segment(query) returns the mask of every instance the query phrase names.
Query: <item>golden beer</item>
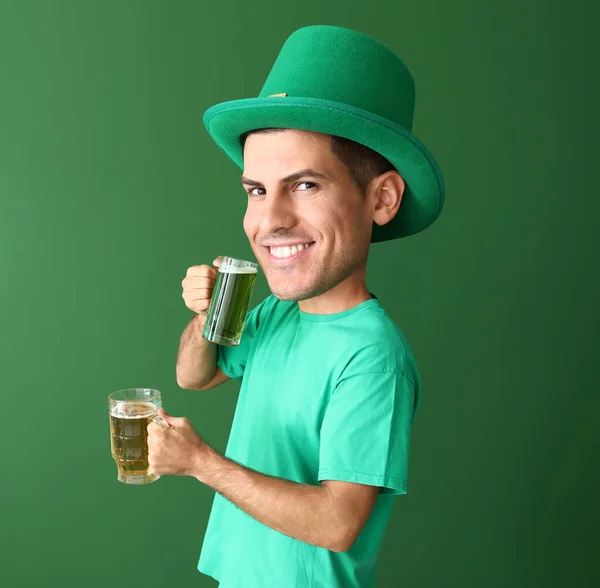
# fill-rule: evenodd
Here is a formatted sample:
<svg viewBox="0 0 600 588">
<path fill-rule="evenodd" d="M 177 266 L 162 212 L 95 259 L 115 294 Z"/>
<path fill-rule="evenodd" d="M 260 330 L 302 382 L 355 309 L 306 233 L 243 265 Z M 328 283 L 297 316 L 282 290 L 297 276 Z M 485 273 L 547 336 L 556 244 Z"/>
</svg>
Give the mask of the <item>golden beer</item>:
<svg viewBox="0 0 600 588">
<path fill-rule="evenodd" d="M 155 481 L 160 477 L 149 471 L 148 456 L 147 427 L 154 420 L 162 420 L 157 414 L 158 409 L 161 405 L 160 394 L 157 390 L 143 389 L 129 389 L 113 393 L 109 397 L 109 410 L 111 445 L 111 452 L 118 469 L 118 481 L 129 484 L 143 484 Z"/>
</svg>

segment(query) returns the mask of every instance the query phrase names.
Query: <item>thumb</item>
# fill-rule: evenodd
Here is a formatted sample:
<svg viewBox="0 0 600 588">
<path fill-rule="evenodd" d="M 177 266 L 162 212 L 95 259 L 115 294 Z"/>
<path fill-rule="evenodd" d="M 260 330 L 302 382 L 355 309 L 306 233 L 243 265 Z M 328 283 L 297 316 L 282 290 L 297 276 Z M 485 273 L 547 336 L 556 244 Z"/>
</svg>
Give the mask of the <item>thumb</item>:
<svg viewBox="0 0 600 588">
<path fill-rule="evenodd" d="M 169 425 L 173 425 L 176 418 L 169 415 L 168 415 L 164 408 L 160 407 L 157 412 L 158 416 L 159 416 L 165 419 Z"/>
</svg>

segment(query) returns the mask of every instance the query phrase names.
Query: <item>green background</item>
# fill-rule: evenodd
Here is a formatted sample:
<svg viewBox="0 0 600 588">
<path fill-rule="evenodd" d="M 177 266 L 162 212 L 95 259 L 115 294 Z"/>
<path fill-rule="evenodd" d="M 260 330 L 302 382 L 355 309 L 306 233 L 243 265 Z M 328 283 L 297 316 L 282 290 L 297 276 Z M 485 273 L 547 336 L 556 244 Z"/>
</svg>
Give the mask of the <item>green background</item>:
<svg viewBox="0 0 600 588">
<path fill-rule="evenodd" d="M 307 0 L 301 3 L 168 1 L 0 0 L 0 370 L 3 393 L 0 546 L 2 585 L 9 587 L 61 586 L 210 587 L 216 584 L 195 570 L 213 494 L 193 479 L 167 478 L 143 488 L 119 485 L 109 448 L 106 396 L 112 390 L 137 386 L 160 388 L 169 413 L 188 416 L 211 445 L 224 450 L 236 401 L 237 385 L 230 383 L 210 392 L 181 391 L 174 380 L 179 335 L 191 316 L 181 298 L 181 282 L 189 265 L 207 263 L 219 254 L 251 255 L 241 225 L 245 202 L 238 171 L 212 143 L 200 122 L 204 109 L 220 101 L 257 95 L 282 43 L 298 26 L 337 23 L 375 36 L 404 59 L 417 81 L 415 133 L 437 157 L 447 182 L 447 205 L 439 221 L 429 230 L 406 240 L 373 245 L 367 282 L 408 337 L 423 375 L 423 403 L 413 431 L 409 495 L 399 498 L 380 558 L 378 587 L 589 587 L 599 585 L 598 555 L 597 363 L 600 349 L 598 230 L 600 213 L 597 19 L 592 2 L 441 0 L 362 2 Z M 253 305 L 269 293 L 262 277 L 255 291 Z"/>
</svg>

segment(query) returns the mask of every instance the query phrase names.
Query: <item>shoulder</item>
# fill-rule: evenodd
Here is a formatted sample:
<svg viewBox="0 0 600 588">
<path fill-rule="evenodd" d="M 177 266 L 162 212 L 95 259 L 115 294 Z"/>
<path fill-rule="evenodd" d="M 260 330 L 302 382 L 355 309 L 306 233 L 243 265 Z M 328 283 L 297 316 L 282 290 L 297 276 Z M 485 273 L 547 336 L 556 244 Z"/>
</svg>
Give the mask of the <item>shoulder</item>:
<svg viewBox="0 0 600 588">
<path fill-rule="evenodd" d="M 297 313 L 297 303 L 285 302 L 280 300 L 273 295 L 269 295 L 254 308 L 250 311 L 249 316 L 255 320 L 257 327 L 262 323 L 263 327 L 268 324 L 270 326 L 279 319 L 285 318 Z"/>
<path fill-rule="evenodd" d="M 378 300 L 361 312 L 357 312 L 352 318 L 352 328 L 357 335 L 353 340 L 353 344 L 340 376 L 344 378 L 371 372 L 376 373 L 396 372 L 404 375 L 414 383 L 418 383 L 419 377 L 417 366 L 412 350 L 402 330 L 390 317 Z"/>
</svg>

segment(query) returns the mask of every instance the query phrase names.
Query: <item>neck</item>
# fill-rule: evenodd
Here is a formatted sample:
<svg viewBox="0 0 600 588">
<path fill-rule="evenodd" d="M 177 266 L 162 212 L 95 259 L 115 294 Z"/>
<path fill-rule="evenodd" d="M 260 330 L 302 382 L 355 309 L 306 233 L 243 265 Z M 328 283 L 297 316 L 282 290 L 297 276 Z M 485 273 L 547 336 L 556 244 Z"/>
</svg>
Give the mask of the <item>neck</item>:
<svg viewBox="0 0 600 588">
<path fill-rule="evenodd" d="M 345 280 L 329 290 L 318 296 L 297 302 L 301 311 L 311 314 L 332 314 L 342 312 L 350 309 L 372 298 L 366 285 L 364 272 L 358 275 L 351 275 Z"/>
</svg>

